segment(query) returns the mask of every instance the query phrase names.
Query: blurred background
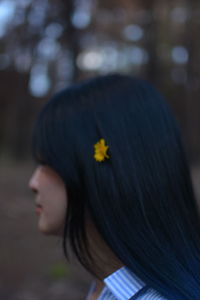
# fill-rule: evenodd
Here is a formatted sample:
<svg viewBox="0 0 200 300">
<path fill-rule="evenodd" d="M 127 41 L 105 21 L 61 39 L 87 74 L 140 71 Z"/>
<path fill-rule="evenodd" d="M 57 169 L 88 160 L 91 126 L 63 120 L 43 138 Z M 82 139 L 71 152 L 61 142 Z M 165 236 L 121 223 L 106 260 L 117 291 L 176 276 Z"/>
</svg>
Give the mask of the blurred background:
<svg viewBox="0 0 200 300">
<path fill-rule="evenodd" d="M 32 161 L 30 148 L 33 123 L 42 105 L 56 92 L 74 82 L 100 74 L 119 72 L 141 77 L 151 82 L 164 94 L 181 126 L 197 198 L 200 199 L 200 138 L 199 134 L 200 124 L 200 44 L 199 40 L 200 22 L 200 2 L 195 0 L 175 0 L 171 1 L 157 0 L 44 0 L 0 0 L 0 7 L 0 172 L 0 200 L 1 204 L 0 249 L 0 300 L 47 300 L 85 299 L 91 280 L 90 276 L 75 260 L 71 265 L 65 261 L 62 251 L 60 239 L 41 235 L 37 230 L 37 218 L 34 213 L 34 197 L 26 186 L 35 166 Z"/>
</svg>

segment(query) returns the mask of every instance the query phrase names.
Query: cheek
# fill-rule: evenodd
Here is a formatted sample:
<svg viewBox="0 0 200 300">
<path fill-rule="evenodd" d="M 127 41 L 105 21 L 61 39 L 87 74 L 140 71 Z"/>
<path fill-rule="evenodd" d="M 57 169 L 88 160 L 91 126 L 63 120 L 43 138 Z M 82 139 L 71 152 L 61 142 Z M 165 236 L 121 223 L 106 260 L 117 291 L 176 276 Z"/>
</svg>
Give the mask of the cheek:
<svg viewBox="0 0 200 300">
<path fill-rule="evenodd" d="M 57 196 L 61 196 L 57 194 L 56 198 L 52 197 L 52 199 L 48 199 L 48 202 L 44 203 L 43 210 L 40 216 L 39 224 L 39 228 L 42 232 L 50 234 L 54 234 L 62 229 L 64 225 L 65 221 L 67 207 L 67 203 L 65 195 L 62 195 L 62 198 Z"/>
</svg>

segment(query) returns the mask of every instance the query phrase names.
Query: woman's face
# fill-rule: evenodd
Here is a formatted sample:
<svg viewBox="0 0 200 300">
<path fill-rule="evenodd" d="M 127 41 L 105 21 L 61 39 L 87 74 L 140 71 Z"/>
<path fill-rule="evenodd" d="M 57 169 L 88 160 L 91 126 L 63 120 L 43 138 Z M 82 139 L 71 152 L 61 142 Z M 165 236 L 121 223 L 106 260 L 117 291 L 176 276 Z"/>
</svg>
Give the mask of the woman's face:
<svg viewBox="0 0 200 300">
<path fill-rule="evenodd" d="M 29 182 L 29 186 L 36 195 L 35 203 L 36 205 L 36 212 L 38 215 L 38 228 L 42 233 L 56 235 L 62 235 L 64 228 L 65 219 L 67 206 L 67 198 L 65 186 L 64 182 L 60 176 L 51 168 L 47 166 L 38 166 L 31 177 Z"/>
</svg>

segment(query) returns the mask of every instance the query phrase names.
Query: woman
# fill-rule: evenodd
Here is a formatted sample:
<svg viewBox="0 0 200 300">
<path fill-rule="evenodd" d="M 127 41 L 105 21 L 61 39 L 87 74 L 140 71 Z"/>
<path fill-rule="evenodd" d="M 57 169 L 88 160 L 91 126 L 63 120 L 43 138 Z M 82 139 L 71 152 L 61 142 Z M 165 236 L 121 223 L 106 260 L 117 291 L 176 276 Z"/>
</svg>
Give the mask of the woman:
<svg viewBox="0 0 200 300">
<path fill-rule="evenodd" d="M 138 299 L 200 300 L 200 219 L 196 200 L 194 194 L 187 160 L 182 144 L 179 127 L 169 107 L 163 98 L 150 84 L 145 81 L 118 74 L 112 74 L 95 78 L 73 85 L 54 96 L 45 106 L 38 117 L 33 136 L 33 154 L 39 164 L 30 181 L 30 188 L 37 193 L 36 202 L 38 206 L 40 232 L 47 234 L 63 235 L 63 248 L 66 257 L 69 261 L 67 242 L 69 242 L 74 254 L 80 262 L 94 277 L 87 299 Z"/>
</svg>

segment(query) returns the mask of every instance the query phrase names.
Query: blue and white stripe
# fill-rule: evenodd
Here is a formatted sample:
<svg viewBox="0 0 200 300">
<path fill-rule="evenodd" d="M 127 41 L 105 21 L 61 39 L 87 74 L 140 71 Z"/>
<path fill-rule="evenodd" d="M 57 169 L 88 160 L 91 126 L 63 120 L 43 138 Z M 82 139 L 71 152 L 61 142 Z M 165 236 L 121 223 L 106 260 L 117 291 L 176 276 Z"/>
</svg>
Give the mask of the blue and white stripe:
<svg viewBox="0 0 200 300">
<path fill-rule="evenodd" d="M 127 300 L 131 299 L 144 300 L 167 300 L 161 296 L 158 292 L 151 288 L 147 288 L 145 283 L 139 278 L 129 269 L 125 266 L 124 266 L 111 274 L 103 280 L 105 285 L 99 297 L 98 296 L 98 300 Z M 86 300 L 90 300 L 90 297 L 95 288 L 95 281 L 93 281 L 88 294 Z M 139 293 L 146 289 L 145 293 Z"/>
</svg>

